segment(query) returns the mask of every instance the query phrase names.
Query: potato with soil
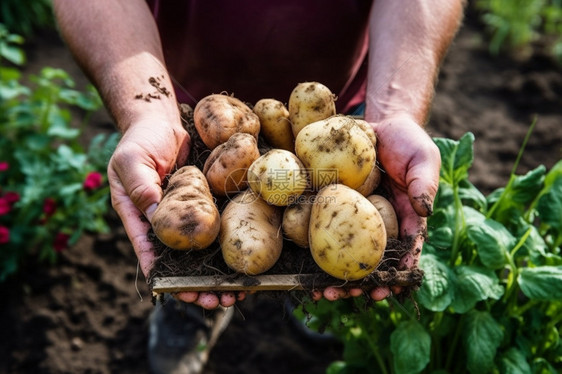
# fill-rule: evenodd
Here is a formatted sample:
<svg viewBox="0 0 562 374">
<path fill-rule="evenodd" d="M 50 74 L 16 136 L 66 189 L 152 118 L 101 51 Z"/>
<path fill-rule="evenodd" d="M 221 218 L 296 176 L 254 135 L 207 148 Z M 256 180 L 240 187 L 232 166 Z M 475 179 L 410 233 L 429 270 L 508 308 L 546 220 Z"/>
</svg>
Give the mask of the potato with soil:
<svg viewBox="0 0 562 374">
<path fill-rule="evenodd" d="M 289 118 L 292 127 L 293 135 L 296 137 L 301 130 L 307 125 L 329 117 L 336 114 L 335 99 L 335 95 L 331 92 L 329 88 L 322 84 L 317 82 L 304 82 L 298 84 L 293 90 L 290 95 L 288 104 Z"/>
<path fill-rule="evenodd" d="M 295 150 L 298 157 L 309 171 L 314 189 L 319 189 L 331 183 L 342 183 L 354 189 L 362 185 L 370 174 L 376 161 L 376 154 L 374 146 L 369 138 L 352 117 L 339 115 L 307 125 L 298 135 L 295 142 Z"/>
<path fill-rule="evenodd" d="M 281 232 L 282 209 L 278 207 L 268 204 L 250 189 L 248 189 L 235 196 L 226 206 L 221 216 L 221 226 L 219 241 L 223 258 L 228 267 L 239 273 L 250 275 L 257 275 L 270 269 L 280 257 L 283 245 L 283 240 Z"/>
<path fill-rule="evenodd" d="M 308 185 L 308 174 L 301 161 L 291 152 L 280 149 L 272 149 L 254 161 L 248 170 L 248 182 L 251 189 L 268 203 L 273 205 L 282 206 L 287 206 L 305 191 Z"/>
<path fill-rule="evenodd" d="M 266 98 L 258 101 L 254 106 L 253 110 L 260 119 L 260 133 L 271 147 L 286 150 L 293 152 L 294 150 L 294 138 L 289 117 L 289 112 L 285 105 L 280 101 L 270 98 Z"/>
<path fill-rule="evenodd" d="M 312 256 L 314 260 L 322 270 L 334 277 L 345 280 L 358 280 L 364 278 L 376 269 L 383 255 L 387 242 L 387 238 L 383 220 L 381 216 L 373 204 L 358 192 L 342 184 L 337 184 L 324 187 L 318 193 L 311 212 L 309 231 L 309 243 Z"/>
<path fill-rule="evenodd" d="M 286 207 L 283 214 L 282 226 L 285 237 L 295 243 L 297 246 L 305 248 L 309 246 L 308 231 L 312 207 L 315 197 L 312 193 L 305 193 L 299 197 L 295 203 Z"/>
<path fill-rule="evenodd" d="M 234 97 L 222 94 L 212 94 L 199 101 L 193 111 L 193 118 L 195 127 L 202 140 L 208 148 L 212 150 L 221 144 L 226 142 L 233 134 L 241 132 L 250 134 L 257 139 L 260 129 L 260 124 L 258 116 L 244 103 L 238 99 Z"/>
<path fill-rule="evenodd" d="M 163 244 L 173 249 L 183 250 L 196 249 L 203 249 L 212 244 L 219 234 L 220 226 L 220 214 L 216 206 L 207 181 L 203 173 L 196 167 L 191 165 L 180 168 L 170 177 L 162 199 L 155 211 L 151 221 L 154 233 Z"/>
<path fill-rule="evenodd" d="M 367 198 L 377 209 L 381 215 L 384 223 L 388 238 L 397 239 L 399 234 L 399 228 L 398 219 L 394 208 L 391 203 L 387 199 L 380 195 L 373 194 L 367 197 Z"/>
<path fill-rule="evenodd" d="M 356 190 L 366 197 L 372 194 L 375 189 L 379 186 L 381 179 L 381 171 L 375 162 L 372 169 L 367 178 L 362 185 L 356 188 Z"/>
<path fill-rule="evenodd" d="M 247 187 L 247 170 L 254 161 L 260 157 L 257 141 L 252 135 L 245 133 L 236 133 L 229 138 L 227 142 L 216 147 L 210 154 L 206 160 L 203 168 L 203 172 L 207 179 L 212 192 L 218 196 L 225 196 L 239 192 Z"/>
</svg>

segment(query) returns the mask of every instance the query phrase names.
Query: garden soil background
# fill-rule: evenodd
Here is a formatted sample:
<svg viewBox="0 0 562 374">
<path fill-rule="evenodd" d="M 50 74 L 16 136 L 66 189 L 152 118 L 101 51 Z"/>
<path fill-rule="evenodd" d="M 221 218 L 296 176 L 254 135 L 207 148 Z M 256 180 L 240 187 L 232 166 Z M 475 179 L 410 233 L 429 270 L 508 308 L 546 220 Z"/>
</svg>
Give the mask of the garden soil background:
<svg viewBox="0 0 562 374">
<path fill-rule="evenodd" d="M 111 228 L 111 234 L 85 236 L 73 247 L 61 253 L 58 262 L 52 266 L 39 265 L 32 262 L 25 265 L 21 274 L 0 285 L 0 373 L 147 373 L 147 347 L 148 318 L 153 306 L 148 288 L 142 276 L 137 276 L 136 258 L 119 220 L 111 213 L 108 218 Z M 430 120 L 427 128 L 431 135 L 457 139 L 469 130 L 475 134 L 475 162 L 470 172 L 472 182 L 485 193 L 506 184 L 508 177 L 528 128 L 536 115 L 537 125 L 523 156 L 517 173 L 523 173 L 542 164 L 549 168 L 562 157 L 562 71 L 538 47 L 529 59 L 490 56 L 482 39 L 482 26 L 469 17 L 460 31 L 446 58 L 440 75 Z M 212 353 L 205 373 L 273 373 L 322 373 L 330 362 L 340 357 L 341 346 L 330 340 L 311 339 L 293 328 L 281 299 L 257 294 L 238 304 L 234 319 Z M 83 86 L 86 81 L 55 32 L 44 32 L 28 43 L 28 73 L 36 72 L 43 66 L 63 68 Z M 93 123 L 85 135 L 85 141 L 100 131 L 110 132 L 115 130 L 104 111 L 94 116 Z"/>
</svg>

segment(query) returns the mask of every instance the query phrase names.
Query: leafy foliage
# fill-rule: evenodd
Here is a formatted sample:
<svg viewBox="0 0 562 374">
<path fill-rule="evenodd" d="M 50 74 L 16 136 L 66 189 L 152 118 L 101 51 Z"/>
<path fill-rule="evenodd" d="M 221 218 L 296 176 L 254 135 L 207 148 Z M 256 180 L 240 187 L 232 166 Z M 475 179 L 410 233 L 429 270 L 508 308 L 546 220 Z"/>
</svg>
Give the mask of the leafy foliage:
<svg viewBox="0 0 562 374">
<path fill-rule="evenodd" d="M 29 37 L 41 28 L 54 28 L 54 22 L 52 10 L 52 4 L 51 0 L 2 0 L 0 3 L 0 23 L 4 24 L 10 31 L 24 36 Z"/>
<path fill-rule="evenodd" d="M 18 270 L 22 260 L 29 256 L 36 256 L 44 260 L 55 260 L 57 252 L 76 242 L 85 231 L 102 232 L 108 229 L 104 217 L 109 206 L 105 172 L 106 163 L 117 140 L 117 135 L 95 137 L 88 152 L 80 143 L 81 126 L 85 125 L 90 114 L 101 106 L 101 101 L 94 89 L 90 87 L 83 92 L 74 89 L 74 81 L 63 70 L 45 67 L 40 74 L 27 77 L 31 87 L 22 83 L 23 78 L 17 66 L 25 62 L 25 56 L 17 44 L 22 42 L 22 38 L 9 33 L 0 25 L 0 58 L 9 62 L 0 66 L 0 281 Z M 83 121 L 79 126 L 73 125 L 80 117 Z"/>
<path fill-rule="evenodd" d="M 434 206 L 435 211 L 428 221 L 428 238 L 419 264 L 425 273 L 424 283 L 414 296 L 416 304 L 411 300 L 399 303 L 394 297 L 374 304 L 365 298 L 353 298 L 332 302 L 306 303 L 297 313 L 313 329 L 327 331 L 342 340 L 345 347 L 342 360 L 332 364 L 328 373 L 558 373 L 562 371 L 562 203 L 562 159 L 549 171 L 540 166 L 524 175 L 512 175 L 506 186 L 485 197 L 467 179 L 473 160 L 473 135 L 468 133 L 458 140 L 435 138 L 443 159 L 440 179 L 440 189 Z"/>
</svg>

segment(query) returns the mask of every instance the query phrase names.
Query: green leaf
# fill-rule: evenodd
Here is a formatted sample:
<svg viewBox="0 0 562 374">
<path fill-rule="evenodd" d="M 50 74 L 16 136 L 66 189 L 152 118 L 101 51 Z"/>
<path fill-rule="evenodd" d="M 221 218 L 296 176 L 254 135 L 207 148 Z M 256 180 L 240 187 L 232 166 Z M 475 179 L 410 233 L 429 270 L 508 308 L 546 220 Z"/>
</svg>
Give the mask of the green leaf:
<svg viewBox="0 0 562 374">
<path fill-rule="evenodd" d="M 467 234 L 470 239 L 475 243 L 478 253 L 480 259 L 485 266 L 492 269 L 499 269 L 503 267 L 507 264 L 507 253 L 514 243 L 515 239 L 511 233 L 500 223 L 491 219 L 487 219 L 480 225 L 472 225 L 468 227 Z"/>
<path fill-rule="evenodd" d="M 393 355 L 393 363 L 396 374 L 403 374 L 418 373 L 422 371 L 430 361 L 431 338 L 429 334 L 421 324 L 415 320 L 409 320 L 400 323 L 392 333 L 390 339 L 390 348 Z"/>
<path fill-rule="evenodd" d="M 532 201 L 537 195 L 542 188 L 546 169 L 543 165 L 540 166 L 522 176 L 516 176 L 509 192 L 509 200 L 522 204 L 526 204 Z"/>
<path fill-rule="evenodd" d="M 421 256 L 419 267 L 424 271 L 424 280 L 417 294 L 418 300 L 426 309 L 433 311 L 443 311 L 449 306 L 452 300 L 453 296 L 452 288 L 450 284 L 451 275 L 448 267 L 435 256 L 430 254 L 426 254 Z"/>
<path fill-rule="evenodd" d="M 484 213 L 487 209 L 487 202 L 486 198 L 471 182 L 467 180 L 460 181 L 459 196 L 464 205 L 472 207 Z"/>
<path fill-rule="evenodd" d="M 541 221 L 558 230 L 558 232 L 562 232 L 562 177 L 555 180 L 549 187 L 547 191 L 538 199 L 537 209 Z"/>
<path fill-rule="evenodd" d="M 465 346 L 468 371 L 475 374 L 486 373 L 490 372 L 494 366 L 494 358 L 497 350 L 503 338 L 503 331 L 500 324 L 495 320 L 489 312 L 473 310 L 465 314 L 466 320 L 464 325 L 462 338 Z"/>
<path fill-rule="evenodd" d="M 455 312 L 460 313 L 466 313 L 474 307 L 478 301 L 485 300 L 489 298 L 497 300 L 504 294 L 504 288 L 500 285 L 496 274 L 491 270 L 474 266 L 459 266 L 454 269 L 456 275 L 455 284 L 455 290 L 454 299 L 451 305 Z"/>
<path fill-rule="evenodd" d="M 504 374 L 532 374 L 531 368 L 526 359 L 524 354 L 518 349 L 514 347 L 511 347 L 504 353 L 500 356 L 500 362 L 501 372 Z"/>
<path fill-rule="evenodd" d="M 528 297 L 532 299 L 545 300 L 558 300 L 562 299 L 562 266 L 538 266 L 540 267 L 528 268 L 521 268 L 517 280 L 522 292 Z"/>
<path fill-rule="evenodd" d="M 9 45 L 0 41 L 0 57 L 4 58 L 16 65 L 23 65 L 25 62 L 25 55 L 24 51 L 20 48 L 15 46 Z"/>
<path fill-rule="evenodd" d="M 468 170 L 471 166 L 473 161 L 473 151 L 474 135 L 471 133 L 466 133 L 457 141 L 449 139 L 435 138 L 434 140 L 440 151 L 442 163 L 441 170 L 441 178 L 450 185 L 456 185 L 460 183 L 460 181 L 466 179 L 468 175 Z"/>
</svg>

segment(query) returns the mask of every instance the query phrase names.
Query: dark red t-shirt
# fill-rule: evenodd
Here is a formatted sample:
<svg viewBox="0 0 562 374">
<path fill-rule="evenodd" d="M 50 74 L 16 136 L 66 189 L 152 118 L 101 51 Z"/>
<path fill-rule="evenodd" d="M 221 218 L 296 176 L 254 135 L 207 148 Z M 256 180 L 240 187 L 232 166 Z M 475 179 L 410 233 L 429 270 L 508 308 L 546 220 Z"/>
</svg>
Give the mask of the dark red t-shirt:
<svg viewBox="0 0 562 374">
<path fill-rule="evenodd" d="M 167 67 L 175 83 L 179 101 L 192 104 L 207 95 L 214 93 L 227 92 L 246 102 L 254 103 L 259 99 L 268 97 L 287 102 L 292 89 L 300 82 L 317 81 L 326 85 L 338 96 L 337 104 L 338 112 L 346 112 L 352 107 L 364 101 L 367 65 L 367 32 L 371 0 L 250 0 L 228 1 L 206 0 L 148 0 L 159 29 Z"/>
</svg>

